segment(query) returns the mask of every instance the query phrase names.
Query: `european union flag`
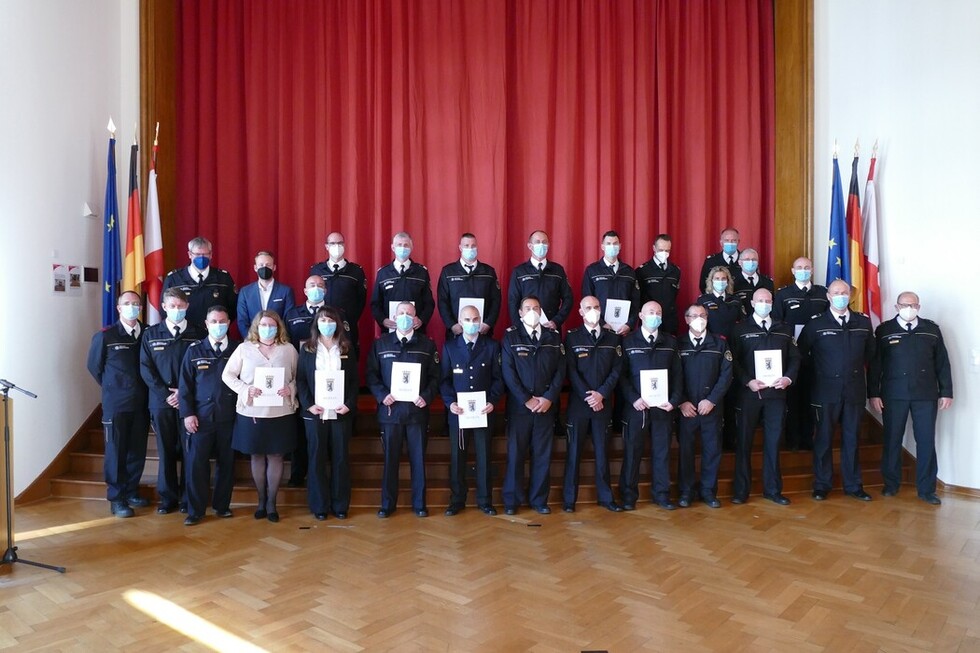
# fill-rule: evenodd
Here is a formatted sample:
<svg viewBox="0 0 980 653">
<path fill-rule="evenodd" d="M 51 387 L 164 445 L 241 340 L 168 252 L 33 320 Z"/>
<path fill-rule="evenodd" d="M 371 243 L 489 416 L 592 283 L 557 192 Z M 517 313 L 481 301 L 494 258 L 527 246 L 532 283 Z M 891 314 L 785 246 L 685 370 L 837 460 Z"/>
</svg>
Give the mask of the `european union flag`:
<svg viewBox="0 0 980 653">
<path fill-rule="evenodd" d="M 110 136 L 107 159 L 107 177 L 104 207 L 103 271 L 102 319 L 103 327 L 111 326 L 118 318 L 116 308 L 117 298 L 122 272 L 119 231 L 120 226 L 116 183 L 115 138 Z"/>
<path fill-rule="evenodd" d="M 851 280 L 850 269 L 849 244 L 847 232 L 845 206 L 842 191 L 841 177 L 836 154 L 833 159 L 833 176 L 830 223 L 825 284 L 829 285 L 834 280 L 841 279 L 850 284 Z"/>
</svg>

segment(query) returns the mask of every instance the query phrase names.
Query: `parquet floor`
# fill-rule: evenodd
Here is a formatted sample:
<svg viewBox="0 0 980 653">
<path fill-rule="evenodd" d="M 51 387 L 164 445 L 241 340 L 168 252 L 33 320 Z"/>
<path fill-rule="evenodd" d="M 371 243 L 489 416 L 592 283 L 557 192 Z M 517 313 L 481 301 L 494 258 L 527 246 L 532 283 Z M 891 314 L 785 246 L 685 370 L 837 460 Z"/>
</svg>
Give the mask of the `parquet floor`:
<svg viewBox="0 0 980 653">
<path fill-rule="evenodd" d="M 249 507 L 238 507 L 232 520 L 207 519 L 197 527 L 183 527 L 181 515 L 158 516 L 145 508 L 129 521 L 110 518 L 105 502 L 55 498 L 17 510 L 18 552 L 24 558 L 68 566 L 64 576 L 24 565 L 0 566 L 0 648 L 27 651 L 247 651 L 701 651 L 980 651 L 980 500 L 947 494 L 938 510 L 917 500 L 911 487 L 895 498 L 863 504 L 835 493 L 822 505 L 799 493 L 789 508 L 754 499 L 748 505 L 711 510 L 703 505 L 669 514 L 647 503 L 634 513 L 614 514 L 582 504 L 577 513 L 490 518 L 471 508 L 450 519 L 438 513 L 424 520 L 402 510 L 388 520 L 377 520 L 372 511 L 356 510 L 347 521 L 317 522 L 301 508 L 285 508 L 280 524 L 254 521 Z"/>
</svg>

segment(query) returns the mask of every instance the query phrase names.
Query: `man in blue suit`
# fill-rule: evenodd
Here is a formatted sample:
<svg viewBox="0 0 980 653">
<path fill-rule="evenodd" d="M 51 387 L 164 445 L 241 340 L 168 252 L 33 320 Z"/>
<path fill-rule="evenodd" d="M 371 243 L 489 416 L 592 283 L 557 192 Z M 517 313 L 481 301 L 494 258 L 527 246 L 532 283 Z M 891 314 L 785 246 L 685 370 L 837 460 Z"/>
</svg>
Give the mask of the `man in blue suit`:
<svg viewBox="0 0 980 653">
<path fill-rule="evenodd" d="M 268 251 L 259 251 L 255 257 L 254 269 L 258 277 L 257 281 L 245 286 L 239 293 L 237 311 L 237 322 L 239 330 L 243 339 L 247 337 L 249 327 L 254 316 L 262 310 L 272 310 L 284 318 L 287 312 L 295 305 L 294 294 L 290 287 L 279 282 L 274 277 L 276 267 L 274 255 Z"/>
</svg>

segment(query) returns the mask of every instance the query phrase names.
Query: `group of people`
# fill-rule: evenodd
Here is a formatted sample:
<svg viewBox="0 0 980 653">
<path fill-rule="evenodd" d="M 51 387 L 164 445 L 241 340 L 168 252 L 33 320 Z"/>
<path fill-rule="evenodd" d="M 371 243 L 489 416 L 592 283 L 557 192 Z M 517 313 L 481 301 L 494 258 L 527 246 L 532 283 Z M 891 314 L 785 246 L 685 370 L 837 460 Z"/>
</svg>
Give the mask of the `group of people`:
<svg viewBox="0 0 980 653">
<path fill-rule="evenodd" d="M 564 267 L 548 258 L 549 235 L 537 230 L 528 237 L 529 257 L 512 270 L 506 298 L 514 324 L 493 339 L 504 296 L 495 269 L 479 258 L 476 236 L 466 232 L 459 240 L 459 257 L 441 269 L 434 298 L 427 268 L 412 258 L 413 239 L 402 231 L 391 239 L 392 262 L 377 271 L 370 299 L 371 314 L 382 333 L 367 347 L 366 378 L 359 379 L 358 362 L 362 349 L 357 324 L 368 302 L 365 270 L 345 257 L 345 237 L 337 231 L 326 236 L 327 259 L 312 266 L 299 304 L 291 288 L 277 281 L 275 257 L 265 250 L 255 256 L 256 281 L 237 292 L 230 274 L 211 265 L 212 244 L 199 236 L 188 243 L 188 263 L 165 277 L 162 307 L 167 319 L 148 328 L 140 322 L 141 298 L 129 290 L 118 297 L 119 321 L 93 336 L 87 367 L 102 387 L 107 495 L 113 515 L 128 517 L 151 503 L 139 495 L 149 423 L 153 423 L 159 455 L 157 513 L 186 512 L 185 525 L 199 524 L 209 503 L 217 517 L 231 517 L 234 451 L 249 455 L 258 501 L 254 517 L 278 522 L 277 498 L 287 454 L 292 456 L 290 485 L 307 485 L 309 511 L 318 519 L 347 518 L 351 493 L 348 446 L 362 384 L 373 394 L 385 453 L 379 518 L 387 518 L 397 509 L 401 448 L 407 443 L 413 513 L 427 517 L 425 457 L 431 403 L 443 399 L 452 444 L 449 517 L 467 506 L 467 451 L 475 449 L 477 506 L 488 515 L 497 514 L 492 498 L 490 414 L 506 393 L 507 464 L 501 492 L 506 515 L 526 506 L 541 514 L 550 513 L 550 465 L 562 389 L 567 379 L 567 448 L 561 506 L 568 513 L 576 510 L 582 452 L 592 442 L 598 504 L 613 512 L 637 509 L 641 460 L 648 445 L 651 453 L 651 501 L 668 511 L 700 501 L 718 509 L 717 476 L 723 448 L 736 452 L 732 503 L 746 503 L 752 486 L 752 448 L 757 425 L 763 429 L 762 497 L 784 506 L 779 446 L 813 450 L 813 500 L 824 501 L 832 488 L 832 436 L 839 425 L 841 436 L 840 474 L 845 495 L 867 502 L 858 457 L 858 432 L 867 401 L 884 416 L 883 495 L 893 496 L 900 487 L 902 438 L 910 414 L 917 447 L 916 490 L 920 499 L 937 505 L 935 438 L 936 411 L 952 404 L 950 363 L 938 325 L 918 315 L 919 299 L 912 291 L 899 294 L 895 317 L 874 329 L 868 316 L 849 310 L 851 286 L 836 279 L 827 288 L 812 283 L 812 262 L 803 256 L 793 263 L 794 282 L 776 290 L 772 278 L 760 273 L 758 251 L 740 247 L 738 230 L 724 229 L 719 250 L 702 265 L 703 294 L 688 306 L 678 305 L 681 270 L 670 260 L 671 236 L 657 235 L 650 259 L 635 269 L 619 259 L 620 236 L 608 230 L 599 241 L 601 258 L 586 268 L 577 309 L 583 326 L 561 331 L 576 304 Z M 615 499 L 606 449 L 612 428 L 623 431 L 623 460 Z M 679 446 L 676 504 L 670 493 L 669 447 L 675 431 Z M 441 353 L 425 329 L 436 309 L 447 329 Z M 341 392 L 323 392 L 328 378 L 340 383 Z M 237 323 L 243 342 L 228 336 L 232 320 Z M 217 461 L 212 490 L 209 459 Z"/>
</svg>

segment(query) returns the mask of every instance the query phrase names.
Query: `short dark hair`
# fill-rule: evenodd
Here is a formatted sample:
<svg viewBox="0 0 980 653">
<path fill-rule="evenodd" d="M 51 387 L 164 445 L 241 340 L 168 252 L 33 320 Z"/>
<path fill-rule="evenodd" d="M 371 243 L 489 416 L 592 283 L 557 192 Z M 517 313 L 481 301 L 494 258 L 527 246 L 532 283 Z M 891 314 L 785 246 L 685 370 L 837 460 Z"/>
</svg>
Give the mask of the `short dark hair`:
<svg viewBox="0 0 980 653">
<path fill-rule="evenodd" d="M 661 233 L 656 236 L 654 240 L 654 245 L 658 241 L 672 242 L 670 235 L 666 233 Z"/>
<path fill-rule="evenodd" d="M 347 322 L 344 321 L 339 310 L 333 306 L 327 305 L 323 305 L 316 313 L 311 323 L 309 338 L 302 341 L 302 346 L 308 353 L 316 353 L 317 349 L 318 339 L 320 335 L 318 325 L 318 323 L 321 317 L 327 317 L 333 320 L 337 325 L 335 333 L 340 350 L 342 354 L 348 354 L 351 348 L 351 342 L 347 332 Z"/>
<path fill-rule="evenodd" d="M 472 233 L 468 232 L 464 232 L 460 237 L 460 241 L 461 240 L 465 238 L 471 238 L 476 239 L 476 236 Z"/>
<path fill-rule="evenodd" d="M 610 237 L 620 238 L 619 234 L 616 231 L 612 230 L 608 230 L 603 234 L 601 239 L 603 240 Z"/>
<path fill-rule="evenodd" d="M 222 312 L 226 314 L 230 318 L 231 316 L 229 312 L 226 307 L 220 304 L 216 304 L 209 307 L 206 312 L 205 316 L 209 315 L 213 312 Z"/>
<path fill-rule="evenodd" d="M 161 303 L 166 303 L 167 299 L 171 298 L 176 299 L 185 303 L 188 303 L 188 299 L 186 294 L 183 291 L 176 287 L 169 287 L 163 294 L 161 301 Z"/>
</svg>

